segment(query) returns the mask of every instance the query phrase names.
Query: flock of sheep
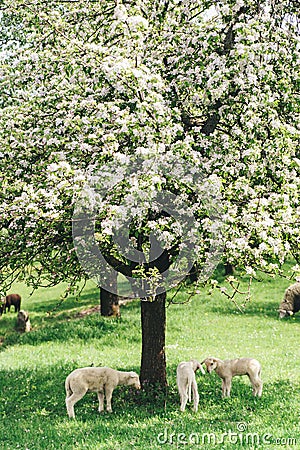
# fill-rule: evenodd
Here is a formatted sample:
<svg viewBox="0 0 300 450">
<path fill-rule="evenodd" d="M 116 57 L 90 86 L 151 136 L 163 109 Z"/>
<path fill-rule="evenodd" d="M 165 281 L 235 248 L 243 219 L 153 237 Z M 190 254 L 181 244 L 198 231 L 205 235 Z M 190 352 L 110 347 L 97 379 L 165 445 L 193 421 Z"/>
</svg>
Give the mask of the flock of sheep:
<svg viewBox="0 0 300 450">
<path fill-rule="evenodd" d="M 249 378 L 253 388 L 253 395 L 261 398 L 263 385 L 260 377 L 261 373 L 261 365 L 256 359 L 250 358 L 240 358 L 228 360 L 223 360 L 213 357 L 208 357 L 200 363 L 196 360 L 193 359 L 188 362 L 181 362 L 177 367 L 177 383 L 180 399 L 180 410 L 184 411 L 188 400 L 190 403 L 193 392 L 193 408 L 196 413 L 198 409 L 199 397 L 195 375 L 195 372 L 199 369 L 204 375 L 205 373 L 201 364 L 205 364 L 208 373 L 215 371 L 218 376 L 222 379 L 222 397 L 230 397 L 232 377 L 247 375 Z"/>
<path fill-rule="evenodd" d="M 296 282 L 287 288 L 285 292 L 284 297 L 279 307 L 279 318 L 290 316 L 300 311 L 300 277 L 298 277 Z M 21 303 L 21 296 L 18 294 L 9 294 L 1 298 L 0 305 L 0 316 L 7 311 L 10 312 L 11 305 L 15 307 L 15 312 L 18 312 L 18 328 L 22 331 L 30 331 L 31 327 L 30 325 L 29 316 L 28 312 L 20 309 Z"/>
<path fill-rule="evenodd" d="M 223 360 L 213 357 L 208 357 L 200 363 L 194 359 L 187 362 L 181 362 L 177 367 L 176 377 L 178 390 L 180 398 L 180 410 L 184 411 L 188 401 L 191 401 L 193 393 L 193 411 L 198 411 L 199 396 L 195 374 L 198 369 L 204 374 L 203 363 L 209 374 L 213 371 L 222 379 L 222 397 L 230 396 L 232 377 L 237 376 L 247 375 L 252 385 L 254 396 L 261 397 L 263 386 L 261 378 L 261 364 L 254 358 L 241 358 L 229 360 Z M 111 402 L 113 391 L 117 385 L 133 386 L 137 389 L 141 388 L 138 374 L 134 372 L 119 371 L 108 367 L 86 367 L 76 369 L 68 375 L 65 382 L 66 396 L 66 407 L 69 418 L 75 418 L 74 405 L 88 392 L 96 392 L 99 400 L 99 412 L 104 411 L 104 396 L 106 396 L 106 411 L 112 412 Z M 288 287 L 285 292 L 284 298 L 279 307 L 279 318 L 292 315 L 300 310 L 300 279 L 295 283 Z M 0 306 L 0 316 L 13 306 L 18 313 L 17 326 L 22 331 L 31 331 L 28 313 L 20 309 L 21 303 L 21 298 L 19 294 L 11 294 L 1 298 Z"/>
<path fill-rule="evenodd" d="M 186 362 L 181 362 L 177 367 L 177 383 L 180 399 L 180 410 L 184 412 L 187 402 L 191 400 L 193 393 L 193 409 L 196 413 L 198 409 L 199 397 L 195 373 L 198 369 L 205 374 L 202 364 L 206 366 L 208 373 L 212 373 L 213 369 L 222 380 L 222 397 L 230 396 L 231 385 L 232 377 L 240 375 L 247 375 L 251 382 L 253 389 L 253 395 L 261 398 L 263 384 L 260 377 L 261 371 L 261 365 L 256 359 L 250 358 L 242 358 L 224 361 L 210 356 L 200 363 L 196 359 Z M 136 372 L 130 372 L 120 371 L 107 367 L 85 367 L 76 369 L 68 375 L 65 382 L 66 398 L 66 407 L 69 418 L 75 418 L 74 405 L 88 392 L 96 392 L 98 397 L 99 404 L 98 413 L 104 412 L 104 395 L 106 398 L 106 408 L 107 412 L 112 412 L 111 401 L 114 388 L 120 385 L 133 386 L 137 389 L 141 388 L 139 377 Z"/>
<path fill-rule="evenodd" d="M 195 374 L 198 369 L 204 374 L 203 364 L 205 365 L 208 373 L 215 371 L 218 376 L 222 379 L 222 397 L 230 396 L 232 377 L 247 375 L 252 385 L 254 396 L 261 397 L 262 393 L 263 385 L 261 378 L 261 365 L 255 358 L 240 358 L 228 360 L 223 360 L 213 357 L 209 357 L 200 362 L 194 359 L 187 362 L 181 362 L 177 367 L 176 377 L 178 390 L 180 398 L 180 410 L 184 411 L 188 401 L 191 401 L 193 393 L 193 409 L 196 413 L 198 409 L 199 397 Z M 134 372 L 125 372 L 119 371 L 106 367 L 88 367 L 77 369 L 70 373 L 66 379 L 65 385 L 66 393 L 66 405 L 69 418 L 75 418 L 74 405 L 88 392 L 97 392 L 99 403 L 99 412 L 104 411 L 104 393 L 105 393 L 107 405 L 107 411 L 112 413 L 111 401 L 114 388 L 119 385 L 124 385 L 133 386 L 137 389 L 140 389 L 140 382 L 138 374 Z M 298 281 L 286 289 L 284 298 L 279 307 L 279 318 L 292 315 L 300 310 L 300 281 Z"/>
<path fill-rule="evenodd" d="M 15 312 L 18 312 L 17 319 L 17 329 L 22 332 L 28 332 L 31 330 L 31 326 L 28 312 L 20 309 L 21 307 L 21 296 L 18 294 L 10 294 L 1 298 L 0 307 L 0 316 L 7 311 L 10 312 L 11 306 L 14 306 Z"/>
</svg>

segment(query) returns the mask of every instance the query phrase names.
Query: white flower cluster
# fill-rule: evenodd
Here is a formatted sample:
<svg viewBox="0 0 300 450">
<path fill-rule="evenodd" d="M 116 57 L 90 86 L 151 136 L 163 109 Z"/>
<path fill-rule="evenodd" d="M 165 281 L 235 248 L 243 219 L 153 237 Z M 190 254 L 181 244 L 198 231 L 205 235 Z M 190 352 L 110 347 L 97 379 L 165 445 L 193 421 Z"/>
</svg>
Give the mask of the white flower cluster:
<svg viewBox="0 0 300 450">
<path fill-rule="evenodd" d="M 61 247 L 57 254 L 61 260 L 65 242 L 70 242 L 73 207 L 80 195 L 84 196 L 86 209 L 97 210 L 98 241 L 115 252 L 112 238 L 124 222 L 129 223 L 130 239 L 136 242 L 147 234 L 155 233 L 158 242 L 171 252 L 174 246 L 184 252 L 185 246 L 180 237 L 185 234 L 191 240 L 196 259 L 203 263 L 211 248 L 224 244 L 226 258 L 252 276 L 258 268 L 276 273 L 291 252 L 299 254 L 300 224 L 299 108 L 296 95 L 300 44 L 293 20 L 287 21 L 285 17 L 293 17 L 292 4 L 284 11 L 274 2 L 272 16 L 265 0 L 257 10 L 255 2 L 221 0 L 213 9 L 204 2 L 170 0 L 164 7 L 157 2 L 115 2 L 114 8 L 107 8 L 106 2 L 68 2 L 60 9 L 47 2 L 27 6 L 17 0 L 6 5 L 0 27 L 6 49 L 0 62 L 1 101 L 0 106 L 0 175 L 3 194 L 0 205 L 1 221 L 0 240 L 4 262 L 8 254 L 15 255 L 14 265 L 18 265 L 14 242 L 25 261 L 29 242 L 41 248 L 40 257 L 49 258 L 48 238 Z M 193 226 L 188 229 L 170 213 L 177 214 L 187 222 L 193 217 Z M 218 235 L 220 210 L 225 228 Z M 73 258 L 72 272 L 78 274 L 81 270 Z M 158 198 L 170 210 L 163 214 Z M 13 230 L 7 239 L 7 230 Z"/>
</svg>

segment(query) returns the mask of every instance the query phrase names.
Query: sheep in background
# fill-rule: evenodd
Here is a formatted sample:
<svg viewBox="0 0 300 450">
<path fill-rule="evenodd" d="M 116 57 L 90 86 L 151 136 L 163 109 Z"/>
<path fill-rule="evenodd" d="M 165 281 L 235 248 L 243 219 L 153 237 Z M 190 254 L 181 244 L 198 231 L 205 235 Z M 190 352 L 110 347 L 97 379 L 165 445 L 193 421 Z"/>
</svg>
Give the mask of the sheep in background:
<svg viewBox="0 0 300 450">
<path fill-rule="evenodd" d="M 296 282 L 296 283 L 293 284 L 286 289 L 284 296 L 284 298 L 281 303 L 279 307 L 279 318 L 281 318 L 292 315 L 300 310 L 300 281 L 298 278 Z"/>
<path fill-rule="evenodd" d="M 193 359 L 187 362 L 181 362 L 177 367 L 177 384 L 181 402 L 180 411 L 184 412 L 187 402 L 187 401 L 191 402 L 191 394 L 193 391 L 193 409 L 196 413 L 198 409 L 199 397 L 195 375 L 195 373 L 199 368 L 204 375 L 205 373 L 200 363 L 196 360 Z"/>
<path fill-rule="evenodd" d="M 21 300 L 21 296 L 18 294 L 10 294 L 6 296 L 1 298 L 1 303 L 0 314 L 4 313 L 2 312 L 6 313 L 6 308 L 10 313 L 10 309 L 13 304 L 14 307 L 16 312 L 20 311 Z"/>
<path fill-rule="evenodd" d="M 261 366 L 259 362 L 255 359 L 251 358 L 239 358 L 231 360 L 223 360 L 213 357 L 209 357 L 204 360 L 201 364 L 205 363 L 208 373 L 211 373 L 214 369 L 217 374 L 222 380 L 222 396 L 225 397 L 227 396 L 230 397 L 231 385 L 232 377 L 237 376 L 247 375 L 249 378 L 253 387 L 253 395 L 261 397 L 263 385 L 262 381 L 260 377 L 261 371 Z"/>
<path fill-rule="evenodd" d="M 23 310 L 21 310 L 18 312 L 17 319 L 17 329 L 22 332 L 28 332 L 31 330 L 31 326 L 28 312 Z"/>
<path fill-rule="evenodd" d="M 106 398 L 108 412 L 112 412 L 111 400 L 113 391 L 117 385 L 122 385 L 133 386 L 137 389 L 140 389 L 140 382 L 138 374 L 134 372 L 126 372 L 120 371 L 107 367 L 87 367 L 76 369 L 68 375 L 65 382 L 66 396 L 66 407 L 69 418 L 75 418 L 74 407 L 75 403 L 79 401 L 87 392 L 96 392 L 99 400 L 99 414 L 104 410 L 104 391 Z"/>
</svg>

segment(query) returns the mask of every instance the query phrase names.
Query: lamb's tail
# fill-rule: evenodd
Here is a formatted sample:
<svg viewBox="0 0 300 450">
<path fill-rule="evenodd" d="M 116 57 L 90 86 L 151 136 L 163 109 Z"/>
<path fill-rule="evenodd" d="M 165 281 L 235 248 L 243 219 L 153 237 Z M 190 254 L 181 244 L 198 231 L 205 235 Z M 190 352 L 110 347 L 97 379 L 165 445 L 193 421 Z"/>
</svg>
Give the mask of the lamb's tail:
<svg viewBox="0 0 300 450">
<path fill-rule="evenodd" d="M 258 372 L 258 376 L 261 376 L 262 370 L 261 365 Z"/>
<path fill-rule="evenodd" d="M 191 402 L 192 398 L 192 380 L 189 376 L 188 381 L 188 401 Z"/>
<path fill-rule="evenodd" d="M 67 377 L 65 384 L 66 396 L 69 397 L 71 396 L 73 392 L 72 391 L 70 385 L 69 377 Z"/>
</svg>

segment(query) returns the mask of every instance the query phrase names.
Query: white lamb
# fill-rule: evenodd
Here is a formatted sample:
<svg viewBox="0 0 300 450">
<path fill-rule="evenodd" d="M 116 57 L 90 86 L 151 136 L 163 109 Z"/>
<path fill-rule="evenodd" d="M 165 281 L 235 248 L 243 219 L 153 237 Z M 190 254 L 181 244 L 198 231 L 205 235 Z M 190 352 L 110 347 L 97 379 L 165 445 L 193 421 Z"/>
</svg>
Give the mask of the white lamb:
<svg viewBox="0 0 300 450">
<path fill-rule="evenodd" d="M 181 402 L 180 411 L 184 412 L 187 402 L 187 401 L 191 402 L 191 394 L 193 391 L 193 409 L 196 413 L 198 409 L 199 397 L 196 379 L 195 377 L 195 373 L 199 368 L 204 375 L 205 373 L 200 363 L 196 360 L 193 359 L 187 362 L 181 362 L 177 367 L 177 384 Z"/>
<path fill-rule="evenodd" d="M 107 367 L 84 367 L 75 370 L 68 375 L 65 382 L 66 396 L 66 405 L 69 418 L 75 418 L 74 407 L 75 403 L 79 401 L 87 392 L 97 392 L 99 403 L 99 414 L 104 410 L 104 391 L 106 398 L 108 412 L 112 412 L 111 402 L 113 390 L 119 385 L 124 385 L 133 386 L 137 389 L 140 389 L 140 382 L 138 374 L 134 372 L 126 372 L 120 371 Z"/>
<path fill-rule="evenodd" d="M 236 376 L 240 376 L 247 375 L 249 378 L 253 388 L 253 395 L 256 396 L 261 397 L 262 393 L 263 385 L 262 381 L 260 377 L 261 373 L 261 365 L 256 359 L 252 358 L 238 358 L 230 360 L 222 360 L 218 358 L 213 357 L 209 357 L 204 360 L 201 364 L 205 363 L 208 373 L 211 373 L 214 369 L 217 374 L 222 380 L 222 397 L 230 397 L 231 386 L 232 378 Z"/>
</svg>

